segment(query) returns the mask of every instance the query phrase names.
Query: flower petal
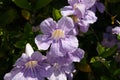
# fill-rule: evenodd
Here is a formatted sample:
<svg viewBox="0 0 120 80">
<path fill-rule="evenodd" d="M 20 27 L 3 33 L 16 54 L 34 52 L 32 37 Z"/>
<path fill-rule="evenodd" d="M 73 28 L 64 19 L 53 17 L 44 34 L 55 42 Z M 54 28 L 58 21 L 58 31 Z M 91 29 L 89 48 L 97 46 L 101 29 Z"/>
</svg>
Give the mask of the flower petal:
<svg viewBox="0 0 120 80">
<path fill-rule="evenodd" d="M 64 31 L 65 33 L 66 34 L 71 31 L 74 27 L 74 25 L 73 20 L 69 17 L 62 17 L 58 22 L 58 27 Z"/>
<path fill-rule="evenodd" d="M 86 5 L 86 8 L 89 9 L 90 8 L 95 4 L 96 0 L 82 0 L 81 2 Z"/>
<path fill-rule="evenodd" d="M 80 62 L 80 61 L 84 56 L 84 52 L 85 54 L 84 50 L 83 50 L 79 48 L 77 49 L 75 49 L 77 50 L 71 53 L 68 53 L 68 54 L 70 58 L 73 62 Z"/>
<path fill-rule="evenodd" d="M 104 3 L 98 2 L 97 1 L 96 6 L 99 12 L 103 13 L 105 10 L 105 6 L 102 4 Z"/>
<path fill-rule="evenodd" d="M 39 35 L 35 38 L 35 42 L 39 50 L 47 50 L 49 47 L 52 41 L 50 40 L 48 35 Z"/>
<path fill-rule="evenodd" d="M 51 34 L 51 33 L 55 28 L 57 25 L 57 24 L 52 18 L 48 18 L 46 19 L 42 22 L 41 22 L 40 26 L 41 30 L 43 33 L 44 34 Z"/>
<path fill-rule="evenodd" d="M 77 15 L 77 17 L 82 18 L 83 18 L 85 14 L 86 8 L 85 4 L 82 4 L 80 3 L 75 5 L 76 7 L 74 15 Z"/>
<path fill-rule="evenodd" d="M 67 80 L 66 74 L 62 73 L 60 73 L 60 74 L 56 76 L 56 73 L 54 73 L 50 76 L 49 80 Z"/>
<path fill-rule="evenodd" d="M 65 6 L 65 7 L 61 9 L 61 12 L 62 16 L 68 16 L 73 15 L 74 11 L 72 7 L 73 6 Z"/>
<path fill-rule="evenodd" d="M 76 37 L 71 35 L 67 36 L 67 38 L 61 40 L 62 44 L 62 48 L 67 52 L 75 50 L 78 46 L 78 41 Z"/>
<path fill-rule="evenodd" d="M 26 45 L 25 52 L 30 58 L 31 56 L 34 52 L 33 48 L 32 47 L 28 42 Z"/>
<path fill-rule="evenodd" d="M 56 43 L 52 43 L 50 50 L 49 56 L 50 55 L 51 55 L 55 57 L 64 56 L 64 55 L 61 50 L 61 44 L 58 42 L 54 42 Z"/>
</svg>

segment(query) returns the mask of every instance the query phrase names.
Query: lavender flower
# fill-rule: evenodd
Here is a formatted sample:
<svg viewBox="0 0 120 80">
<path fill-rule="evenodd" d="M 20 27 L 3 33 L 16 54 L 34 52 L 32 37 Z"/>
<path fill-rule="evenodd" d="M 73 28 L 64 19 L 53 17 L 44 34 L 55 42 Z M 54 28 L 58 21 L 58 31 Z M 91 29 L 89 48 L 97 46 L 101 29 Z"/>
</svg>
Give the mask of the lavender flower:
<svg viewBox="0 0 120 80">
<path fill-rule="evenodd" d="M 44 65 L 43 66 L 42 61 L 46 58 L 43 56 L 38 52 L 34 52 L 31 46 L 29 45 L 31 44 L 27 44 L 26 47 L 26 52 L 22 54 L 22 55 L 16 62 L 13 69 L 12 68 L 11 72 L 7 73 L 4 77 L 4 80 L 44 80 L 44 77 L 48 76 L 47 75 L 45 68 L 46 65 Z"/>
<path fill-rule="evenodd" d="M 71 16 L 72 15 L 73 20 L 75 23 L 76 25 L 76 23 L 80 26 L 80 30 L 83 32 L 87 32 L 89 27 L 89 24 L 94 24 L 92 23 L 96 22 L 97 18 L 94 13 L 95 12 L 93 12 L 89 10 L 88 9 L 94 5 L 95 1 L 96 0 L 68 0 L 68 2 L 70 5 L 69 6 L 65 6 L 65 7 L 61 9 L 61 14 L 64 16 Z"/>
<path fill-rule="evenodd" d="M 103 34 L 103 36 L 102 45 L 106 47 L 110 48 L 117 44 L 118 41 L 116 35 L 113 35 L 112 32 L 112 26 L 108 26 L 106 29 L 106 33 Z"/>
<path fill-rule="evenodd" d="M 97 9 L 100 13 L 103 13 L 105 11 L 105 7 L 103 3 L 100 2 L 100 0 L 97 0 L 93 6 L 92 5 L 91 10 L 94 12 L 96 12 Z"/>
<path fill-rule="evenodd" d="M 112 29 L 112 33 L 115 34 L 120 35 L 120 27 L 118 26 Z"/>
<path fill-rule="evenodd" d="M 115 44 L 116 46 L 117 40 L 117 39 L 115 35 L 109 33 L 105 33 L 103 34 L 103 38 L 102 42 L 101 42 L 104 47 L 106 47 L 110 48 L 114 46 Z"/>
<path fill-rule="evenodd" d="M 75 71 L 73 63 L 70 62 L 72 61 L 68 61 L 70 60 L 66 57 L 54 57 L 48 54 L 47 55 L 47 64 L 48 62 L 51 66 L 50 68 L 49 66 L 48 72 L 52 74 L 48 77 L 47 76 L 48 80 L 67 80 L 68 76 L 69 78 L 69 80 L 72 80 L 73 76 L 73 72 Z"/>
<path fill-rule="evenodd" d="M 51 65 L 51 67 L 49 67 L 48 72 L 51 72 L 51 75 L 47 78 L 50 80 L 67 80 L 68 77 L 70 79 L 68 80 L 72 80 L 73 76 L 73 74 L 75 71 L 74 67 L 73 62 L 80 62 L 81 60 L 84 56 L 84 51 L 83 50 L 78 48 L 79 49 L 74 50 L 76 51 L 71 52 L 67 52 L 65 56 L 61 57 L 54 57 L 50 51 L 47 55 L 47 61 L 45 61 Z"/>
<path fill-rule="evenodd" d="M 66 52 L 74 50 L 73 51 L 78 47 L 78 42 L 77 38 L 73 35 L 69 35 L 69 33 L 73 28 L 74 27 L 73 20 L 71 18 L 67 17 L 62 17 L 58 22 L 57 24 L 55 21 L 54 22 L 52 18 L 49 18 L 43 21 L 40 25 L 41 30 L 43 33 L 43 35 L 39 35 L 35 38 L 35 42 L 39 50 L 46 50 L 50 47 L 50 51 L 52 52 L 53 56 L 57 57 L 60 56 L 64 56 Z M 51 47 L 49 46 L 51 45 Z"/>
</svg>

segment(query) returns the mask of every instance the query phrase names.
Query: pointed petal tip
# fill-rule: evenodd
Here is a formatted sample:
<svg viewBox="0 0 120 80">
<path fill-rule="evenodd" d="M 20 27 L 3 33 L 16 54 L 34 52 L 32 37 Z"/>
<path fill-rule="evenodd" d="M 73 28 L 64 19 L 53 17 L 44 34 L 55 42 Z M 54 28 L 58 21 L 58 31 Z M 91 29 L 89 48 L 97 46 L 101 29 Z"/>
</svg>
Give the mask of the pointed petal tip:
<svg viewBox="0 0 120 80">
<path fill-rule="evenodd" d="M 28 42 L 26 45 L 25 52 L 30 58 L 31 56 L 34 52 L 33 48 L 32 47 Z"/>
</svg>

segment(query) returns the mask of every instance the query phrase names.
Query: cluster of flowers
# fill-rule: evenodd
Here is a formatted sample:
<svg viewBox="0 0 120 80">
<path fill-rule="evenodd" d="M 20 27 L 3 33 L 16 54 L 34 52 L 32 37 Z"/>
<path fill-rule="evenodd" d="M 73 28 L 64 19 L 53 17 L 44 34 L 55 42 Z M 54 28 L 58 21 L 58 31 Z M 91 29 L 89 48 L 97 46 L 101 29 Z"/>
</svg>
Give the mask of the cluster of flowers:
<svg viewBox="0 0 120 80">
<path fill-rule="evenodd" d="M 35 43 L 37 46 L 39 50 L 48 50 L 47 54 L 46 55 L 42 55 L 40 52 L 36 51 L 34 53 L 34 51 L 30 44 L 28 42 L 26 45 L 25 53 L 23 53 L 21 57 L 18 59 L 14 65 L 14 68 L 8 73 L 4 76 L 4 80 L 44 80 L 45 78 L 49 80 L 72 80 L 73 76 L 73 72 L 75 72 L 75 68 L 74 67 L 73 62 L 80 62 L 80 61 L 84 56 L 85 51 L 77 47 L 79 46 L 78 40 L 76 36 L 79 33 L 77 32 L 82 32 L 84 33 L 88 31 L 89 27 L 89 25 L 94 23 L 95 21 L 96 23 L 97 18 L 92 10 L 93 9 L 95 10 L 95 6 L 93 7 L 93 5 L 97 4 L 96 0 L 68 0 L 68 4 L 70 4 L 61 9 L 61 13 L 63 17 L 57 22 L 52 19 L 53 18 L 48 18 L 41 22 L 40 26 L 40 30 L 41 30 L 43 34 L 41 34 L 35 37 Z M 103 12 L 102 11 L 98 8 L 101 12 Z"/>
</svg>

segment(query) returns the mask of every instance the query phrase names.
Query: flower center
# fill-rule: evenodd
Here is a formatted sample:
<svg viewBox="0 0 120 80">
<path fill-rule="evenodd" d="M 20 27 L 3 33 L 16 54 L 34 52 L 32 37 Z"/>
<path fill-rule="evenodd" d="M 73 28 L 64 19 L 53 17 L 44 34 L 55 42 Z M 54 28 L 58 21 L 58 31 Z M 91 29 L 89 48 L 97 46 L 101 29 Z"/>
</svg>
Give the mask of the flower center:
<svg viewBox="0 0 120 80">
<path fill-rule="evenodd" d="M 53 63 L 55 64 L 53 66 L 57 69 L 61 68 L 59 67 L 61 66 L 57 63 Z"/>
<path fill-rule="evenodd" d="M 58 29 L 54 31 L 53 30 L 52 37 L 55 39 L 63 38 L 64 36 L 64 32 L 62 30 Z"/>
<path fill-rule="evenodd" d="M 25 64 L 25 65 L 27 68 L 31 68 L 35 67 L 38 63 L 37 61 L 30 61 Z"/>
<path fill-rule="evenodd" d="M 75 3 L 73 7 L 75 8 L 73 9 L 76 9 L 82 4 L 76 3 Z"/>
</svg>

